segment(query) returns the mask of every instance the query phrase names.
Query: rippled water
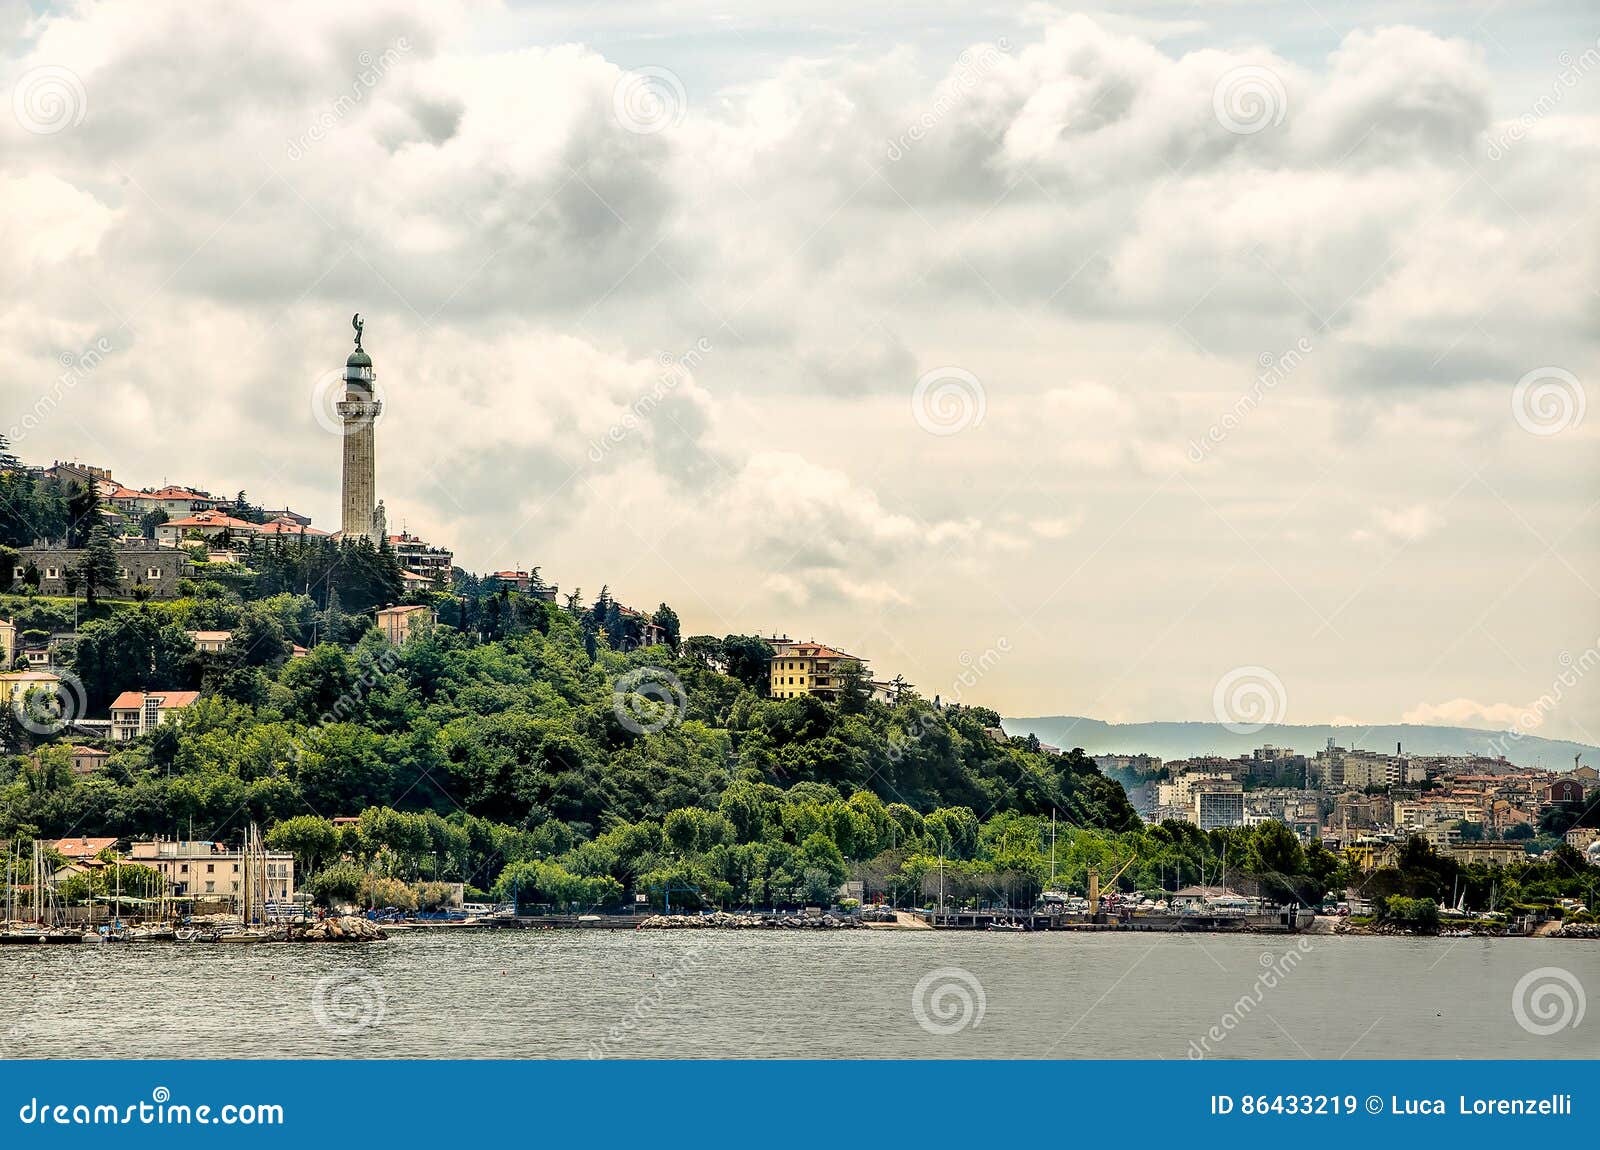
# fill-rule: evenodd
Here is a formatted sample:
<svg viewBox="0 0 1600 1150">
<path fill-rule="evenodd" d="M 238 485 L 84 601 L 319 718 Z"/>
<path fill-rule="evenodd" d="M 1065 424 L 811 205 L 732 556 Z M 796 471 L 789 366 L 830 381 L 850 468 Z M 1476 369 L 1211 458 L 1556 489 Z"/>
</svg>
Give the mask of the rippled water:
<svg viewBox="0 0 1600 1150">
<path fill-rule="evenodd" d="M 406 935 L 370 946 L 0 947 L 0 1041 L 9 1057 L 586 1057 L 942 1057 L 1183 1058 L 1216 1027 L 1212 1056 L 1290 1058 L 1592 1058 L 1600 1055 L 1600 1013 L 1544 1036 L 1519 1025 L 1512 1001 L 1519 982 L 1538 968 L 1559 968 L 1577 987 L 1600 993 L 1600 945 L 1580 941 L 1180 935 L 1015 935 L 860 931 L 819 934 L 544 931 Z M 1523 1016 L 1537 1026 L 1552 999 L 1532 1000 L 1537 985 L 1553 985 L 1547 973 L 1525 985 Z M 1308 948 L 1295 963 L 1281 958 L 1302 944 Z"/>
</svg>

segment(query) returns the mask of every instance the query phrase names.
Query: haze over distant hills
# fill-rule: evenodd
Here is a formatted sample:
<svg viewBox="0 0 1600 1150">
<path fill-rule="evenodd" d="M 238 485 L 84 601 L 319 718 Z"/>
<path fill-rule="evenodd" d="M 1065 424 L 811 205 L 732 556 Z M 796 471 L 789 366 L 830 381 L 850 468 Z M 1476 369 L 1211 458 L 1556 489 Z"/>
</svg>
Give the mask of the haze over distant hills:
<svg viewBox="0 0 1600 1150">
<path fill-rule="evenodd" d="M 1571 770 L 1575 756 L 1582 755 L 1584 764 L 1600 767 L 1600 746 L 1527 735 L 1513 739 L 1505 733 L 1464 727 L 1397 724 L 1354 726 L 1269 724 L 1250 734 L 1238 734 L 1217 722 L 1160 722 L 1113 724 L 1082 716 L 1003 718 L 1004 729 L 1011 735 L 1035 734 L 1043 742 L 1067 749 L 1078 747 L 1090 755 L 1145 753 L 1172 760 L 1208 754 L 1232 757 L 1269 744 L 1309 754 L 1325 747 L 1330 737 L 1340 746 L 1392 753 L 1397 743 L 1410 754 L 1503 756 L 1516 765 L 1560 771 Z"/>
</svg>

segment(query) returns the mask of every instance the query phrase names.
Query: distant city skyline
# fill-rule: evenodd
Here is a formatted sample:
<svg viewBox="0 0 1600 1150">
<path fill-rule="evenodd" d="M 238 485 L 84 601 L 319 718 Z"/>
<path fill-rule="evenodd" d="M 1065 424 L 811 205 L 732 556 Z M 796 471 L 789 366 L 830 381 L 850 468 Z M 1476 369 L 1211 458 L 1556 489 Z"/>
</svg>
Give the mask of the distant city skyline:
<svg viewBox="0 0 1600 1150">
<path fill-rule="evenodd" d="M 878 675 L 1014 715 L 1078 714 L 1103 719 L 1462 724 L 1600 744 L 1600 483 L 1597 478 L 1594 200 L 1600 178 L 1600 27 L 1579 6 L 1135 5 L 1114 15 L 1050 7 L 922 3 L 890 13 L 820 2 L 777 13 L 399 3 L 336 11 L 297 2 L 246 13 L 164 3 L 1 9 L 10 109 L 0 114 L 5 433 L 29 463 L 79 458 L 135 486 L 186 482 L 341 525 L 338 381 L 359 310 L 382 404 L 375 486 L 392 533 L 407 527 L 479 572 L 537 565 L 563 589 L 678 610 L 686 633 L 778 632 L 863 654 Z"/>
</svg>

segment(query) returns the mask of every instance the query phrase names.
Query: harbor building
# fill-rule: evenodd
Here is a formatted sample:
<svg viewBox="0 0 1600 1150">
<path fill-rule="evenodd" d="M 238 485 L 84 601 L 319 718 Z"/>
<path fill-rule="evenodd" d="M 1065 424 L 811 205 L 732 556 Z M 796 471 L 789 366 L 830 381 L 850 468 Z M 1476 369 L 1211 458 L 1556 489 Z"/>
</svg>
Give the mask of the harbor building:
<svg viewBox="0 0 1600 1150">
<path fill-rule="evenodd" d="M 156 869 L 166 878 L 174 895 L 204 898 L 237 898 L 243 894 L 245 856 L 241 849 L 210 841 L 149 840 L 132 842 L 128 860 Z M 265 851 L 254 856 L 264 859 L 265 892 L 268 902 L 291 902 L 295 893 L 294 857 L 290 852 Z"/>
</svg>

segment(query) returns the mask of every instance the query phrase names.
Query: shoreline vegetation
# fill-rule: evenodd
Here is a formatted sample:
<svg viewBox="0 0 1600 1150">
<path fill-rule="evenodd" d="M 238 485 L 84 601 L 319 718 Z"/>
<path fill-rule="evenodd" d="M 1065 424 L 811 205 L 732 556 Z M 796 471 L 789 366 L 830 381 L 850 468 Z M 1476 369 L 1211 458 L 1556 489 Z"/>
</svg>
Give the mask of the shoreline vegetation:
<svg viewBox="0 0 1600 1150">
<path fill-rule="evenodd" d="M 40 842 L 53 895 L 66 908 L 104 906 L 114 896 L 163 899 L 160 875 L 109 850 L 95 859 L 66 860 L 52 845 L 66 836 L 232 842 L 259 825 L 268 849 L 293 854 L 297 884 L 317 906 L 431 911 L 451 899 L 514 904 L 521 914 L 608 914 L 625 907 L 687 912 L 830 907 L 846 898 L 905 906 L 1033 908 L 1046 890 L 1080 893 L 1104 875 L 1106 896 L 1160 898 L 1187 886 L 1220 884 L 1268 903 L 1315 907 L 1347 888 L 1371 900 L 1381 920 L 1426 930 L 1441 903 L 1532 917 L 1564 917 L 1561 898 L 1592 901 L 1600 871 L 1567 845 L 1523 866 L 1460 865 L 1413 838 L 1393 866 L 1371 871 L 1276 822 L 1207 831 L 1188 823 L 1142 824 L 1121 786 L 1083 754 L 1004 734 L 996 711 L 973 703 L 987 659 L 962 661 L 949 682 L 921 691 L 899 680 L 878 692 L 861 665 L 843 660 L 834 697 L 769 698 L 773 647 L 761 635 L 683 636 L 676 611 L 663 602 L 652 614 L 626 609 L 608 591 L 557 597 L 533 570 L 525 590 L 456 569 L 450 581 L 408 590 L 388 543 L 250 537 L 234 541 L 238 561 L 180 582 L 177 598 L 84 604 L 73 642 L 60 651 L 66 719 L 100 716 L 122 691 L 198 691 L 178 717 L 126 741 L 96 740 L 22 701 L 0 711 L 0 838 L 12 842 L 11 896 L 36 881 L 24 857 Z M 1 553 L 58 518 L 65 536 L 101 518 L 90 491 L 49 492 L 28 471 L 0 469 L 0 491 L 15 514 L 0 521 Z M 0 611 L 25 643 L 73 629 L 75 604 L 42 598 L 0 553 Z M 395 603 L 423 606 L 403 637 L 381 633 L 374 612 Z M 77 770 L 74 748 L 85 743 L 102 753 L 91 770 Z M 219 649 L 197 650 L 196 631 L 227 636 Z"/>
</svg>

